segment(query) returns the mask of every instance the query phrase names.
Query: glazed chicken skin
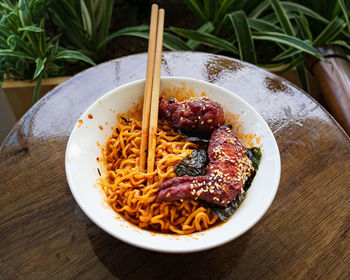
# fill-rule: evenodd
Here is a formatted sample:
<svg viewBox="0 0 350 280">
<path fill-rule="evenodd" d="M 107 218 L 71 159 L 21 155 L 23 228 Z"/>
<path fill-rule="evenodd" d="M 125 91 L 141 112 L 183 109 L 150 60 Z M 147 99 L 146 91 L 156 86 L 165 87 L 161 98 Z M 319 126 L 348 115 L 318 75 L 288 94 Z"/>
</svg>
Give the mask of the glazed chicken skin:
<svg viewBox="0 0 350 280">
<path fill-rule="evenodd" d="M 239 195 L 241 194 L 245 182 L 254 170 L 252 163 L 247 156 L 246 149 L 237 138 L 234 134 L 231 129 L 225 126 L 221 126 L 212 133 L 209 144 L 208 153 L 210 162 L 207 168 L 207 174 L 204 176 L 191 177 L 187 176 L 173 178 L 163 183 L 158 187 L 159 191 L 155 202 L 171 201 L 190 198 L 197 200 L 204 200 L 210 203 L 222 206 L 226 206 Z"/>
<path fill-rule="evenodd" d="M 190 134 L 195 133 L 205 137 L 209 137 L 213 130 L 224 124 L 224 112 L 221 104 L 206 97 L 194 97 L 182 102 L 179 102 L 174 98 L 167 100 L 161 97 L 159 104 L 159 116 L 168 120 L 173 127 L 180 129 L 184 132 Z"/>
</svg>

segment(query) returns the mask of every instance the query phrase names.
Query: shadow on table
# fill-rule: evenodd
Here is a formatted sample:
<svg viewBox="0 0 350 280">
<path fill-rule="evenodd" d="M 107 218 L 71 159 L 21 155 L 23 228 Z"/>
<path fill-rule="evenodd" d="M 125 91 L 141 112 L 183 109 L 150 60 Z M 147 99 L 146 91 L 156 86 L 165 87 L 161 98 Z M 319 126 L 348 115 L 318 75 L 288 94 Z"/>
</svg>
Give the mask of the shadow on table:
<svg viewBox="0 0 350 280">
<path fill-rule="evenodd" d="M 140 249 L 122 242 L 106 233 L 91 222 L 87 226 L 87 235 L 91 243 L 92 248 L 100 261 L 113 275 L 119 279 L 194 279 L 222 279 L 233 271 L 240 258 L 243 254 L 246 247 L 249 242 L 249 237 L 251 234 L 251 230 L 239 238 L 217 248 L 201 252 L 185 254 L 170 254 L 154 252 Z"/>
</svg>

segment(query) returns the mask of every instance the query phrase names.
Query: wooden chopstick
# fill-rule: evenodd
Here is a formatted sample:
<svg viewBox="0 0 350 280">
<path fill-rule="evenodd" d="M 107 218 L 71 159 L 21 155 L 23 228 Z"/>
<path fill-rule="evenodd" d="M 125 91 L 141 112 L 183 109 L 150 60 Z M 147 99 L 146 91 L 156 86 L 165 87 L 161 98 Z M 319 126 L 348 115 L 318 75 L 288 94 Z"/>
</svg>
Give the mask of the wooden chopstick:
<svg viewBox="0 0 350 280">
<path fill-rule="evenodd" d="M 142 133 L 141 138 L 140 159 L 139 166 L 141 171 L 145 171 L 146 165 L 147 154 L 149 131 L 150 110 L 152 90 L 153 77 L 155 58 L 155 53 L 156 41 L 158 18 L 158 5 L 153 3 L 151 11 L 150 29 L 149 33 L 148 52 L 147 66 L 146 75 L 145 87 L 144 92 L 144 98 L 142 120 Z"/>
<path fill-rule="evenodd" d="M 150 114 L 149 135 L 148 148 L 147 169 L 147 173 L 153 172 L 154 168 L 155 158 L 156 138 L 158 119 L 159 100 L 160 82 L 161 64 L 162 50 L 163 37 L 164 21 L 164 16 L 165 12 L 164 9 L 159 9 L 158 16 L 157 36 L 156 40 L 156 44 L 155 61 L 153 78 L 152 89 L 151 105 Z M 147 181 L 148 185 L 153 183 L 153 178 L 149 176 Z"/>
</svg>

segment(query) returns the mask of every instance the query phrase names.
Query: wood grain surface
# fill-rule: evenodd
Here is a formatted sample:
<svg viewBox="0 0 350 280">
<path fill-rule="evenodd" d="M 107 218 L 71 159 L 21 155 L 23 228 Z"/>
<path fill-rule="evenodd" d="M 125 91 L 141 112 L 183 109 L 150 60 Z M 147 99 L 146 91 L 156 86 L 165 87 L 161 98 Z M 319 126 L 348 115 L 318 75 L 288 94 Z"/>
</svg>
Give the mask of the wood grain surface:
<svg viewBox="0 0 350 280">
<path fill-rule="evenodd" d="M 322 89 L 323 96 L 332 114 L 336 119 L 342 126 L 346 132 L 350 135 L 350 62 L 346 58 L 336 57 L 330 57 L 325 61 L 319 61 L 315 64 L 313 68 L 313 72 L 320 84 Z"/>
<path fill-rule="evenodd" d="M 74 125 L 83 111 L 95 100 L 115 87 L 145 77 L 147 54 L 133 55 L 98 65 L 75 76 L 53 90 L 37 103 L 15 126 L 0 149 L 0 279 L 350 279 L 350 212 L 350 140 L 333 118 L 318 104 L 300 90 L 279 77 L 253 66 L 225 57 L 202 53 L 170 52 L 163 55 L 162 76 L 185 76 L 209 81 L 232 91 L 254 106 L 267 122 L 275 135 L 281 153 L 282 169 L 280 185 L 275 199 L 267 213 L 252 229 L 237 239 L 220 247 L 199 253 L 173 255 L 142 250 L 119 241 L 98 228 L 78 207 L 67 184 L 64 166 L 64 157 L 67 140 Z"/>
</svg>

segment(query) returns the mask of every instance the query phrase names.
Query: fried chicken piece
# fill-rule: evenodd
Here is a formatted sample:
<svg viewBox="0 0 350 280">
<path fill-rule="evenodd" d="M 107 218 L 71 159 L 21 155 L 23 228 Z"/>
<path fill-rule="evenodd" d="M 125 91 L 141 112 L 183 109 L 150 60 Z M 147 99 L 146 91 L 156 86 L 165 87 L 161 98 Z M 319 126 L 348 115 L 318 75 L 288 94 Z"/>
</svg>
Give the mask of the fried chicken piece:
<svg viewBox="0 0 350 280">
<path fill-rule="evenodd" d="M 208 153 L 210 162 L 207 168 L 207 174 L 204 176 L 191 177 L 187 176 L 173 178 L 163 183 L 158 187 L 159 191 L 155 202 L 171 201 L 190 198 L 195 199 L 204 200 L 208 202 L 222 206 L 226 206 L 242 192 L 244 184 L 254 169 L 251 162 L 247 156 L 246 149 L 237 138 L 234 134 L 231 129 L 225 126 L 221 126 L 212 133 L 208 149 Z"/>
<path fill-rule="evenodd" d="M 159 105 L 159 112 L 160 116 L 168 120 L 172 126 L 190 135 L 194 133 L 204 136 L 209 137 L 213 130 L 224 124 L 224 112 L 221 104 L 206 97 L 197 97 L 181 102 L 176 101 L 174 98 L 167 100 L 161 97 Z"/>
</svg>

